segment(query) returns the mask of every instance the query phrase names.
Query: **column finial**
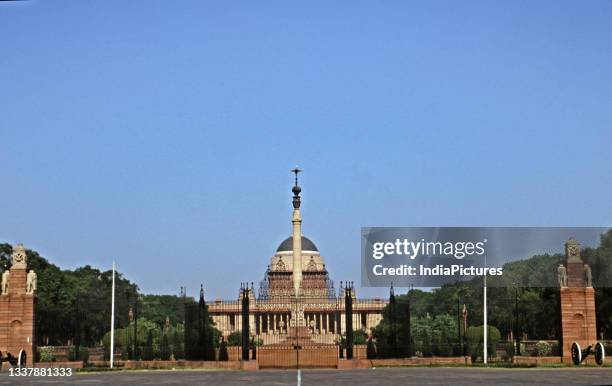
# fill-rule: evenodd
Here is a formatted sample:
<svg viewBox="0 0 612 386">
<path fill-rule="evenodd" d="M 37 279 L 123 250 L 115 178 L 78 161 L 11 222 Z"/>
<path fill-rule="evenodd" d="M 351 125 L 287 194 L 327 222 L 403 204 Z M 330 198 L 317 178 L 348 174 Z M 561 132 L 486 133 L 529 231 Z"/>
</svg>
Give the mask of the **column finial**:
<svg viewBox="0 0 612 386">
<path fill-rule="evenodd" d="M 298 184 L 298 174 L 303 171 L 296 166 L 295 168 L 290 171 L 295 174 L 295 184 L 292 189 L 293 195 L 294 193 L 293 199 L 293 203 L 294 209 L 299 209 L 300 207 L 301 202 L 300 195 L 301 189 L 299 185 Z"/>
</svg>

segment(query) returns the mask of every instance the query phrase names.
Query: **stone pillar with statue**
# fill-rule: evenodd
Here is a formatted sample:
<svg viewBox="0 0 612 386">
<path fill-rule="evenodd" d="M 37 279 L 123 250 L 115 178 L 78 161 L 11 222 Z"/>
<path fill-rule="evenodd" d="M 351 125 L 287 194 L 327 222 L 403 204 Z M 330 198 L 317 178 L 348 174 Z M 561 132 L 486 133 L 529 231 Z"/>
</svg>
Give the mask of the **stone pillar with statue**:
<svg viewBox="0 0 612 386">
<path fill-rule="evenodd" d="M 557 269 L 558 279 L 560 287 L 561 331 L 561 346 L 563 362 L 579 364 L 590 354 L 594 354 L 597 363 L 604 360 L 603 344 L 597 342 L 595 303 L 595 291 L 592 284 L 592 275 L 590 266 L 584 263 L 580 255 L 580 244 L 575 238 L 569 238 L 565 244 L 566 265 L 561 264 Z"/>
<path fill-rule="evenodd" d="M 8 360 L 13 365 L 32 365 L 35 357 L 36 348 L 35 323 L 35 316 L 37 281 L 37 276 L 34 270 L 27 271 L 27 257 L 25 247 L 19 243 L 13 250 L 10 270 L 5 267 L 1 275 L 2 281 L 0 295 L 0 348 L 2 361 Z"/>
</svg>

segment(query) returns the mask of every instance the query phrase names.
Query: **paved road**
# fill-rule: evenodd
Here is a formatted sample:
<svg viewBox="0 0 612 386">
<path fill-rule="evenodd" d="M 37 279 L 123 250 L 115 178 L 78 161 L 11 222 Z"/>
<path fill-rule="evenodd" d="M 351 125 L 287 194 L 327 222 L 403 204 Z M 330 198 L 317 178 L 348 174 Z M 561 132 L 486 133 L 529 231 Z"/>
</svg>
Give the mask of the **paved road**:
<svg viewBox="0 0 612 386">
<path fill-rule="evenodd" d="M 342 371 L 332 370 L 305 370 L 301 372 L 301 386 L 380 386 L 403 385 L 456 385 L 460 386 L 475 385 L 499 386 L 514 385 L 582 385 L 587 386 L 612 385 L 612 368 L 599 368 L 575 369 L 569 368 L 549 369 L 503 369 L 455 368 L 385 368 L 387 369 L 349 370 Z M 0 384 L 21 385 L 58 385 L 67 384 L 90 385 L 205 385 L 292 386 L 297 384 L 297 371 L 263 371 L 253 372 L 231 371 L 183 371 L 142 371 L 76 374 L 70 378 L 11 378 L 5 373 L 0 376 Z"/>
</svg>

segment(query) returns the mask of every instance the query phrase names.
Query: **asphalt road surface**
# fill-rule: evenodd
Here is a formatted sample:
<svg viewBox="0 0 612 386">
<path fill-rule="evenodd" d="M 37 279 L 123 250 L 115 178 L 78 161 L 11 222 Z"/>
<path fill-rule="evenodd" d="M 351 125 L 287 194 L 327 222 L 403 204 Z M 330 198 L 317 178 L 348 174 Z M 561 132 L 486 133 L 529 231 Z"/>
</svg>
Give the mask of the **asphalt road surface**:
<svg viewBox="0 0 612 386">
<path fill-rule="evenodd" d="M 612 368 L 584 368 L 580 369 L 566 368 L 510 369 L 488 368 L 382 368 L 359 370 L 302 370 L 298 375 L 298 371 L 259 371 L 255 372 L 235 371 L 200 371 L 196 370 L 164 371 L 130 371 L 98 373 L 80 373 L 67 378 L 51 377 L 11 377 L 6 373 L 0 374 L 0 384 L 13 385 L 61 385 L 66 384 L 89 385 L 206 385 L 291 386 L 295 385 L 304 386 L 380 386 L 403 385 L 451 385 L 455 386 L 474 385 L 500 386 L 511 385 L 562 385 L 566 386 L 575 385 L 595 386 L 606 385 L 612 386 Z"/>
</svg>

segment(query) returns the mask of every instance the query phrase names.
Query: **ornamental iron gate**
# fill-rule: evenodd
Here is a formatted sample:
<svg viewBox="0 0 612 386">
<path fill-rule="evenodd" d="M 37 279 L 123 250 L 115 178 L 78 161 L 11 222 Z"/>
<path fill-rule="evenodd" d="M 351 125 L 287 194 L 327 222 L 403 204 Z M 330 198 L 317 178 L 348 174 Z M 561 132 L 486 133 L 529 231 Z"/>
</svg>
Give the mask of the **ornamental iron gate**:
<svg viewBox="0 0 612 386">
<path fill-rule="evenodd" d="M 237 299 L 232 301 L 216 300 L 207 305 L 201 294 L 199 303 L 185 300 L 185 357 L 190 360 L 251 361 L 256 360 L 260 368 L 283 368 L 338 367 L 338 359 L 366 358 L 366 341 L 372 329 L 381 319 L 381 311 L 388 302 L 379 299 L 356 299 L 352 282 L 341 285 L 338 294 L 329 280 L 323 287 L 320 282 L 315 286 L 303 285 L 297 298 L 288 274 L 287 280 L 274 282 L 269 286 L 264 279 L 256 297 L 253 284 L 243 283 Z"/>
<path fill-rule="evenodd" d="M 257 311 L 254 315 L 255 337 L 258 364 L 260 368 L 290 368 L 337 367 L 340 347 L 343 340 L 340 333 L 342 320 L 340 310 L 344 308 L 337 297 L 319 297 L 299 298 L 288 296 L 258 302 Z"/>
</svg>

